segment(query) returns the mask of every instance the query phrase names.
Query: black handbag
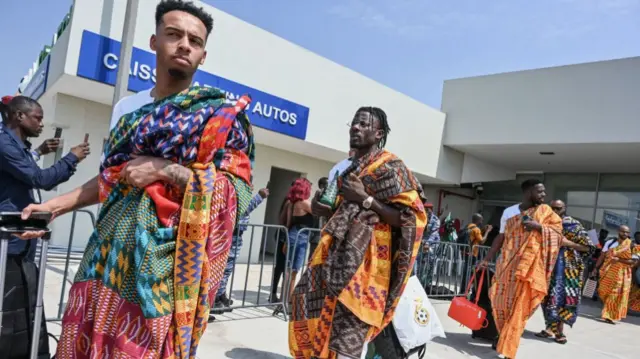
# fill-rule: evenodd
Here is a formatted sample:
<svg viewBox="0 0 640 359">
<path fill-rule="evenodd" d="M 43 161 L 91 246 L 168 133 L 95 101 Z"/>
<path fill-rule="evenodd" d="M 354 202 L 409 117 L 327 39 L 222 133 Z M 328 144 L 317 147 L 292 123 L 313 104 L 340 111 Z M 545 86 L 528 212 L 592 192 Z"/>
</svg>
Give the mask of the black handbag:
<svg viewBox="0 0 640 359">
<path fill-rule="evenodd" d="M 383 359 L 407 359 L 413 355 L 417 354 L 418 359 L 423 359 L 426 353 L 426 344 L 420 346 L 412 349 L 406 354 L 398 339 L 392 323 L 390 323 L 369 345 L 366 358 L 373 358 L 377 355 Z"/>
</svg>

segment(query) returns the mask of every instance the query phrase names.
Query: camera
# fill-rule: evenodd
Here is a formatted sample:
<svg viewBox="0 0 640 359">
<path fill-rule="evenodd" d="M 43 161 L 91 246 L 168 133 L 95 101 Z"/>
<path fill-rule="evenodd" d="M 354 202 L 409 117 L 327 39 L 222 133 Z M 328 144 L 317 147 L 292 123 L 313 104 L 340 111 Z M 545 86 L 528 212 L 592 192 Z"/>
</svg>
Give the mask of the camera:
<svg viewBox="0 0 640 359">
<path fill-rule="evenodd" d="M 483 194 L 484 190 L 484 189 L 481 183 L 474 183 L 473 186 L 475 189 L 476 195 L 481 196 Z"/>
</svg>

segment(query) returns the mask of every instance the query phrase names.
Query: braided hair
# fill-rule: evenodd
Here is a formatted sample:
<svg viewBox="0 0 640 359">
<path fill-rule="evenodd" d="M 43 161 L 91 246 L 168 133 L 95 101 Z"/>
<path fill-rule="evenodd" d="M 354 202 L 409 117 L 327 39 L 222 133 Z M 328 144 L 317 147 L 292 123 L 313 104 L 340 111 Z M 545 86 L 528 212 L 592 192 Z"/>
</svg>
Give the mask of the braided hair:
<svg viewBox="0 0 640 359">
<path fill-rule="evenodd" d="M 377 118 L 380 124 L 380 128 L 383 132 L 383 135 L 381 139 L 376 146 L 381 149 L 385 147 L 387 141 L 387 137 L 390 132 L 390 128 L 388 124 L 387 117 L 386 113 L 381 109 L 377 107 L 370 106 L 366 106 L 358 109 L 357 113 L 367 112 L 373 117 Z M 373 127 L 373 120 L 371 124 Z"/>
</svg>

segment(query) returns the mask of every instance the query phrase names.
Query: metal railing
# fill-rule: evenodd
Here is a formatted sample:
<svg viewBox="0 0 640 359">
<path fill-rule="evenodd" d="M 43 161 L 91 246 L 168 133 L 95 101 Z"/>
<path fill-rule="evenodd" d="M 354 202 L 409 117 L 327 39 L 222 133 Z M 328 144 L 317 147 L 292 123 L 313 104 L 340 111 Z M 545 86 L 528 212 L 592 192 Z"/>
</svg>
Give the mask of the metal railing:
<svg viewBox="0 0 640 359">
<path fill-rule="evenodd" d="M 286 295 L 286 279 L 284 280 L 280 293 L 280 299 L 276 301 L 273 297 L 278 291 L 272 276 L 278 275 L 278 261 L 283 254 L 280 246 L 284 245 L 289 248 L 289 239 L 286 227 L 279 225 L 257 224 L 246 224 L 247 230 L 242 233 L 242 245 L 236 245 L 234 249 L 236 260 L 233 265 L 225 292 L 227 296 L 233 303 L 226 308 L 214 302 L 212 310 L 212 315 L 222 314 L 236 309 L 266 307 L 284 307 Z M 246 232 L 250 233 L 248 247 L 248 255 L 244 276 L 243 280 L 240 284 L 241 290 L 234 290 L 238 285 L 237 277 L 241 276 L 238 264 L 238 256 L 243 247 L 247 247 L 247 243 L 244 239 Z M 260 246 L 260 257 L 257 263 L 252 263 L 254 253 L 253 249 L 256 244 Z M 269 276 L 271 280 L 267 287 L 269 298 L 263 298 L 264 292 L 263 284 L 265 276 Z M 268 242 L 273 234 L 276 240 L 272 248 L 273 257 L 269 256 L 267 252 Z M 262 229 L 260 243 L 256 243 L 256 229 Z M 258 274 L 257 282 L 251 274 L 257 268 Z M 285 309 L 284 314 L 285 320 L 287 320 L 287 313 Z M 284 276 L 285 268 L 281 268 Z"/>
<path fill-rule="evenodd" d="M 483 246 L 478 246 L 472 247 L 466 244 L 440 241 L 431 242 L 423 241 L 417 256 L 414 271 L 423 286 L 429 297 L 446 299 L 465 295 L 467 285 L 472 273 L 480 262 L 484 260 L 489 251 L 489 247 Z"/>
<path fill-rule="evenodd" d="M 298 230 L 295 238 L 290 238 L 290 244 L 287 248 L 287 261 L 285 278 L 286 278 L 285 282 L 283 285 L 285 295 L 283 299 L 283 306 L 285 314 L 285 321 L 290 310 L 290 296 L 292 292 L 290 291 L 291 285 L 294 261 L 298 246 L 305 246 L 304 251 L 305 252 L 302 265 L 296 272 L 297 272 L 294 280 L 299 281 L 307 267 L 310 257 L 313 253 L 311 251 L 311 241 L 315 234 L 316 235 L 321 236 L 321 230 L 316 228 L 303 228 Z"/>
</svg>

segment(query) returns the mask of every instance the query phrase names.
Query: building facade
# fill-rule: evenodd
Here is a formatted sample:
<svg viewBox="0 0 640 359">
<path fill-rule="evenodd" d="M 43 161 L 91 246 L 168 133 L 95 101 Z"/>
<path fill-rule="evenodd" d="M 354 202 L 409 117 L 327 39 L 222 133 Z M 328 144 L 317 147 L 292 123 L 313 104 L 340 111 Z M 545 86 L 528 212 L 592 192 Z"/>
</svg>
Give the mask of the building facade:
<svg viewBox="0 0 640 359">
<path fill-rule="evenodd" d="M 519 181 L 535 175 L 542 178 L 548 189 L 548 197 L 564 199 L 569 205 L 569 213 L 593 228 L 614 230 L 624 223 L 636 231 L 640 204 L 640 166 L 640 122 L 635 120 L 640 110 L 640 102 L 633 100 L 640 89 L 640 58 L 617 60 L 445 81 L 441 109 L 434 109 L 342 66 L 203 3 L 203 7 L 214 17 L 214 29 L 207 43 L 208 57 L 194 78 L 194 84 L 219 87 L 232 98 L 247 93 L 254 98 L 248 114 L 254 126 L 257 149 L 253 182 L 256 190 L 269 184 L 271 198 L 251 215 L 251 223 L 276 224 L 279 207 L 292 180 L 303 175 L 315 183 L 348 154 L 348 125 L 359 106 L 378 106 L 387 112 L 392 130 L 386 147 L 401 157 L 416 174 L 439 215 L 452 214 L 462 227 L 478 209 L 491 222 L 497 223 L 503 208 L 520 200 Z M 82 140 L 88 132 L 93 152 L 70 181 L 45 194 L 44 200 L 73 189 L 97 174 L 101 147 L 108 132 L 114 84 L 118 67 L 126 0 L 75 0 L 70 11 L 19 86 L 21 93 L 38 99 L 43 106 L 47 126 L 43 137 L 52 136 L 55 127 L 62 127 L 65 151 Z M 155 57 L 148 44 L 155 29 L 154 14 L 157 1 L 141 1 L 137 13 L 128 87 L 131 94 L 155 86 Z M 53 245 L 67 246 L 71 230 L 69 214 L 53 222 Z M 74 229 L 73 247 L 84 248 L 92 229 L 90 223 L 80 216 Z M 251 254 L 252 261 L 259 258 L 260 246 L 255 242 Z M 51 165 L 53 156 L 44 157 L 42 166 Z M 249 246 L 245 246 L 241 258 L 249 258 Z M 253 236 L 261 242 L 263 233 L 258 229 Z"/>
</svg>

